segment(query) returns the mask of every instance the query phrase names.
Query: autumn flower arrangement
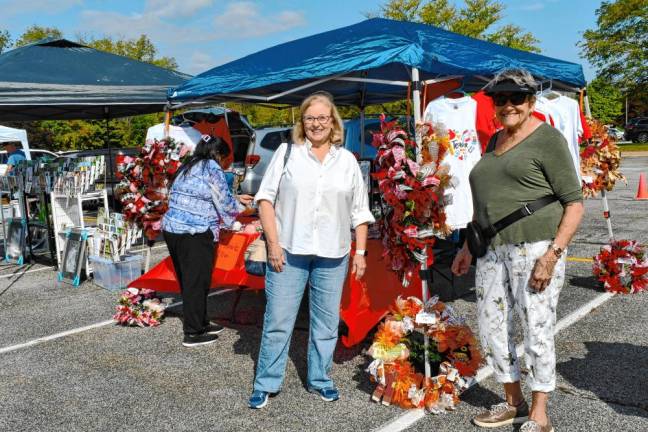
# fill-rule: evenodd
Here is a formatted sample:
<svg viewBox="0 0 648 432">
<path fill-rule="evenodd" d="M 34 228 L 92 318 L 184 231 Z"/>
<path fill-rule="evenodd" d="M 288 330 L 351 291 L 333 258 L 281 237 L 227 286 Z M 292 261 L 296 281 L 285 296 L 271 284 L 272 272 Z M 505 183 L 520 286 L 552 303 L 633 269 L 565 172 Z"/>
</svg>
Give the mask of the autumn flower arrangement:
<svg viewBox="0 0 648 432">
<path fill-rule="evenodd" d="M 604 126 L 599 122 L 595 120 L 587 120 L 592 133 L 592 137 L 588 145 L 581 151 L 581 163 L 582 185 L 583 194 L 585 198 L 595 197 L 603 190 L 611 191 L 614 187 L 617 181 L 627 182 L 625 178 L 619 170 L 621 159 L 620 151 L 616 144 L 615 139 L 608 135 Z"/>
<path fill-rule="evenodd" d="M 372 400 L 388 405 L 396 405 L 406 409 L 415 408 L 424 408 L 431 412 L 438 414 L 455 408 L 460 401 L 459 395 L 469 387 L 474 376 L 482 363 L 482 359 L 476 339 L 462 318 L 458 317 L 452 308 L 434 297 L 425 305 L 418 298 L 412 297 L 405 299 L 399 296 L 386 319 L 380 325 L 368 353 L 374 359 L 367 369 L 377 386 L 372 395 Z M 418 334 L 427 335 L 430 339 L 429 357 L 432 361 L 432 376 L 426 379 L 413 360 L 415 343 L 414 336 Z"/>
<path fill-rule="evenodd" d="M 627 240 L 614 240 L 602 247 L 599 253 L 594 257 L 593 268 L 593 273 L 601 283 L 603 282 L 605 290 L 610 292 L 628 294 L 648 290 L 648 256 L 644 248 L 637 241 Z"/>
<path fill-rule="evenodd" d="M 116 309 L 116 312 L 113 317 L 117 324 L 128 326 L 151 327 L 159 325 L 164 315 L 165 305 L 161 303 L 159 299 L 155 297 L 155 290 L 145 289 L 128 288 L 120 295 Z"/>
<path fill-rule="evenodd" d="M 168 208 L 168 189 L 173 178 L 189 151 L 189 147 L 170 138 L 159 140 L 148 140 L 137 157 L 124 156 L 117 159 L 117 176 L 120 182 L 117 188 L 125 217 L 128 220 L 136 223 L 141 227 L 149 240 L 154 240 L 159 234 L 161 230 L 162 217 Z"/>
<path fill-rule="evenodd" d="M 417 265 L 427 258 L 429 266 L 433 262 L 432 248 L 436 237 L 444 237 L 450 233 L 443 208 L 443 193 L 449 182 L 448 166 L 440 165 L 445 155 L 450 149 L 449 139 L 428 123 L 419 125 L 416 132 L 422 135 L 421 159 L 417 162 L 416 151 L 416 143 L 396 121 L 386 122 L 384 114 L 381 118 L 381 131 L 373 135 L 373 145 L 378 149 L 375 161 L 377 171 L 371 175 L 378 182 L 383 204 L 382 218 L 380 226 L 384 249 L 383 256 L 391 270 L 396 271 L 402 279 L 405 286 L 409 284 Z"/>
</svg>

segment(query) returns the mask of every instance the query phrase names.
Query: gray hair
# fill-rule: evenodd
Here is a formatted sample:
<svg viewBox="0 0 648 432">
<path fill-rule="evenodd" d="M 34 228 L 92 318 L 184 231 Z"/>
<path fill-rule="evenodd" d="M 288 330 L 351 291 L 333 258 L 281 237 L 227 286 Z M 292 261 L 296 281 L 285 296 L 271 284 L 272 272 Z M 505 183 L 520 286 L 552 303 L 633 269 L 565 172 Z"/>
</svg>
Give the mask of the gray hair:
<svg viewBox="0 0 648 432">
<path fill-rule="evenodd" d="M 524 69 L 520 69 L 512 68 L 500 71 L 484 88 L 487 91 L 495 85 L 505 81 L 512 81 L 517 85 L 526 87 L 537 88 L 537 82 L 529 72 Z"/>
</svg>

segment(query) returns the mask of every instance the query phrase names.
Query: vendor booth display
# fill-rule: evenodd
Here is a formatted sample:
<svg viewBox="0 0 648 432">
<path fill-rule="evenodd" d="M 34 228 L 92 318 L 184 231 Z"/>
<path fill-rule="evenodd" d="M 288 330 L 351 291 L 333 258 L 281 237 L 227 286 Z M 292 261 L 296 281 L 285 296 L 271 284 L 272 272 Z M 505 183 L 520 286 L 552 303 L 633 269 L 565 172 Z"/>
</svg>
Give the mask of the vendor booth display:
<svg viewBox="0 0 648 432">
<path fill-rule="evenodd" d="M 105 169 L 104 157 L 84 157 L 86 158 L 68 159 L 60 161 L 22 161 L 13 168 L 11 176 L 0 177 L 0 189 L 9 196 L 18 198 L 15 214 L 24 222 L 27 239 L 26 245 L 30 247 L 30 258 L 33 258 L 31 232 L 48 232 L 45 242 L 49 244 L 53 260 L 60 263 L 62 259 L 67 230 L 77 227 L 84 228 L 84 213 L 82 202 L 89 200 L 100 200 L 107 206 L 105 191 L 95 192 L 95 182 Z M 35 215 L 30 215 L 29 204 L 33 201 L 37 201 L 39 209 Z M 51 210 L 52 224 L 49 217 Z M 4 219 L 4 210 L 1 215 Z"/>
</svg>

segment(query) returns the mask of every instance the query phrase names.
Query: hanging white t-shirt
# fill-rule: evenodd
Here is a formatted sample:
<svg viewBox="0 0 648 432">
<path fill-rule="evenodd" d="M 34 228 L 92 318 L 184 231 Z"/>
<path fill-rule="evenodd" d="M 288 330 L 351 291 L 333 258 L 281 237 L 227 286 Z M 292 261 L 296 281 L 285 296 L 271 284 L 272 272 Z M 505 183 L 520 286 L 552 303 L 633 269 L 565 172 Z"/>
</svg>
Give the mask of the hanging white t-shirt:
<svg viewBox="0 0 648 432">
<path fill-rule="evenodd" d="M 452 177 L 451 185 L 445 192 L 451 196 L 451 203 L 445 207 L 446 216 L 448 225 L 453 229 L 465 228 L 468 223 L 472 221 L 473 215 L 473 203 L 469 180 L 469 175 L 472 169 L 481 157 L 481 148 L 476 131 L 477 102 L 468 95 L 457 99 L 443 97 L 432 101 L 427 105 L 424 115 L 425 122 L 440 123 L 448 129 L 450 142 L 454 150 L 454 154 L 447 154 L 443 163 L 449 166 L 449 172 Z"/>
<path fill-rule="evenodd" d="M 569 150 L 578 179 L 581 182 L 579 136 L 583 135 L 583 128 L 581 120 L 578 102 L 571 98 L 561 95 L 550 97 L 540 96 L 536 103 L 536 108 L 543 112 L 547 112 L 554 118 L 555 126 L 563 135 L 567 141 Z"/>
<path fill-rule="evenodd" d="M 189 147 L 191 154 L 193 151 L 200 140 L 202 135 L 198 130 L 190 126 L 177 126 L 169 125 L 169 137 L 173 138 L 177 142 L 183 143 Z M 152 126 L 147 130 L 146 141 L 157 139 L 161 141 L 164 137 L 164 124 L 162 123 Z"/>
</svg>

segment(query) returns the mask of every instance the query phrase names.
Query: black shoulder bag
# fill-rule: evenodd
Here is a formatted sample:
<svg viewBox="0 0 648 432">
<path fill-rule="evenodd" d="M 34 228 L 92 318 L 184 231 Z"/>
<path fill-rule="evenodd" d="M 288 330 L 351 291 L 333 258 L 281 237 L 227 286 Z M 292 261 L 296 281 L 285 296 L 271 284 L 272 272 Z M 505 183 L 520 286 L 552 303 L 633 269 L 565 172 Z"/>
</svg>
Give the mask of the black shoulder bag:
<svg viewBox="0 0 648 432">
<path fill-rule="evenodd" d="M 519 209 L 511 213 L 497 222 L 485 228 L 481 227 L 476 221 L 471 222 L 467 225 L 466 236 L 468 247 L 472 255 L 477 258 L 483 257 L 486 253 L 491 240 L 496 234 L 505 228 L 523 218 L 532 214 L 557 200 L 555 196 L 551 195 L 539 199 L 525 205 Z"/>
</svg>

